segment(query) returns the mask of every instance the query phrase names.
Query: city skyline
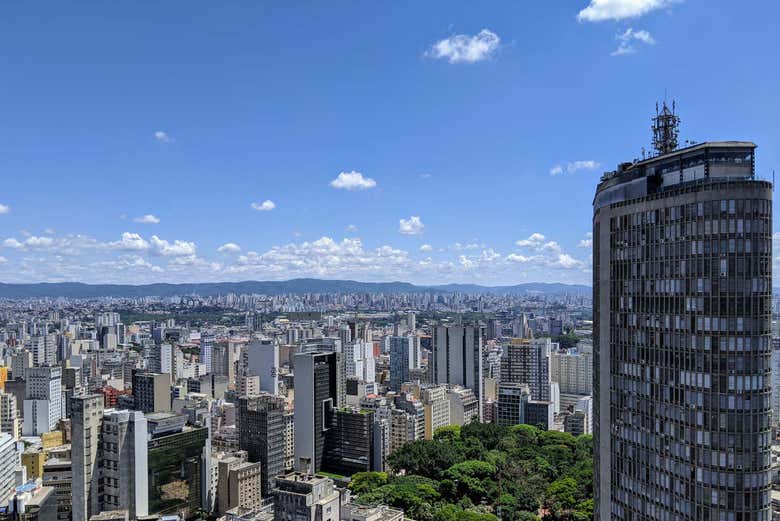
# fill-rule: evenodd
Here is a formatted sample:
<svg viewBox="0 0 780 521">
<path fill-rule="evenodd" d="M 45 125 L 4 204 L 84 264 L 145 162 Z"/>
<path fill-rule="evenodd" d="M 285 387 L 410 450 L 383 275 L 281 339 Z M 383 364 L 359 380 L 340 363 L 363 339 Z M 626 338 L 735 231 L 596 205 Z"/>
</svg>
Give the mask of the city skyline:
<svg viewBox="0 0 780 521">
<path fill-rule="evenodd" d="M 74 281 L 92 283 L 212 282 L 308 277 L 370 281 L 406 281 L 418 284 L 473 283 L 496 285 L 543 281 L 591 284 L 590 238 L 592 193 L 602 173 L 650 148 L 649 120 L 656 101 L 676 99 L 683 122 L 681 140 L 745 139 L 757 143 L 756 176 L 770 179 L 776 160 L 778 71 L 761 65 L 772 59 L 772 29 L 780 13 L 777 5 L 762 1 L 749 11 L 732 4 L 708 5 L 692 0 L 582 0 L 561 5 L 440 5 L 329 9 L 318 6 L 161 6 L 51 6 L 45 16 L 26 6 L 4 6 L 0 34 L 8 80 L 2 88 L 9 102 L 0 134 L 0 167 L 9 181 L 0 195 L 0 280 L 7 282 Z"/>
</svg>

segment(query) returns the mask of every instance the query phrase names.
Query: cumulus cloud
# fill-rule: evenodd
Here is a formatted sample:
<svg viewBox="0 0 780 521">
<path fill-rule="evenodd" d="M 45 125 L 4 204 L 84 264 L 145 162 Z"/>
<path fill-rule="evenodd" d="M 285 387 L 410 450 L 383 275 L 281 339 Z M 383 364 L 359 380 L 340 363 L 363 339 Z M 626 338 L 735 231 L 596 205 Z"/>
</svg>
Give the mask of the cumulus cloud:
<svg viewBox="0 0 780 521">
<path fill-rule="evenodd" d="M 375 187 L 377 183 L 374 179 L 368 177 L 364 177 L 362 173 L 353 170 L 350 172 L 342 172 L 334 179 L 330 182 L 330 186 L 337 189 L 343 189 L 351 191 L 365 190 L 370 189 Z"/>
<path fill-rule="evenodd" d="M 424 225 L 421 220 L 419 216 L 412 216 L 408 219 L 403 219 L 403 218 L 399 220 L 399 233 L 406 235 L 418 235 L 422 233 L 424 229 Z"/>
<path fill-rule="evenodd" d="M 150 247 L 149 242 L 144 239 L 140 234 L 128 232 L 124 232 L 122 235 L 120 240 L 107 243 L 107 248 L 112 249 L 126 251 L 147 251 Z"/>
<path fill-rule="evenodd" d="M 536 232 L 531 234 L 528 238 L 516 241 L 516 244 L 521 247 L 536 247 L 540 246 L 545 242 L 546 238 L 543 234 Z"/>
<path fill-rule="evenodd" d="M 580 240 L 577 247 L 580 248 L 591 248 L 593 243 L 592 238 L 592 232 L 587 232 L 586 235 L 584 239 Z"/>
<path fill-rule="evenodd" d="M 235 243 L 229 242 L 220 246 L 217 251 L 221 253 L 236 253 L 241 251 L 240 246 Z"/>
<path fill-rule="evenodd" d="M 0 215 L 9 213 L 11 209 L 10 206 L 0 203 Z"/>
<path fill-rule="evenodd" d="M 160 130 L 154 132 L 154 137 L 158 142 L 165 143 L 170 143 L 174 142 L 174 140 L 169 134 L 164 131 Z"/>
<path fill-rule="evenodd" d="M 433 251 L 433 247 L 429 244 L 424 244 L 420 246 L 419 251 L 424 252 L 429 252 Z"/>
<path fill-rule="evenodd" d="M 147 214 L 140 216 L 133 219 L 134 222 L 144 224 L 156 224 L 160 223 L 160 219 L 152 214 Z"/>
<path fill-rule="evenodd" d="M 356 225 L 352 224 L 351 224 L 347 226 L 346 231 L 350 233 L 354 233 L 358 231 L 358 227 Z"/>
<path fill-rule="evenodd" d="M 426 51 L 425 56 L 436 59 L 446 59 L 450 64 L 463 63 L 473 63 L 485 60 L 491 58 L 499 47 L 500 39 L 497 34 L 487 29 L 483 29 L 475 35 L 460 34 L 451 36 L 436 42 Z"/>
<path fill-rule="evenodd" d="M 644 30 L 634 30 L 633 28 L 629 28 L 615 36 L 618 41 L 618 46 L 615 50 L 611 52 L 611 56 L 620 56 L 632 54 L 637 51 L 637 44 L 654 45 L 655 41 L 648 31 Z"/>
<path fill-rule="evenodd" d="M 8 262 L 8 259 L 2 256 L 0 256 L 0 264 L 3 264 Z"/>
<path fill-rule="evenodd" d="M 161 239 L 155 235 L 150 238 L 150 251 L 155 254 L 165 256 L 184 256 L 195 255 L 196 251 L 196 246 L 194 242 L 178 240 L 171 242 Z"/>
<path fill-rule="evenodd" d="M 577 17 L 579 21 L 592 22 L 598 22 L 608 20 L 620 20 L 639 17 L 656 10 L 668 7 L 679 0 L 590 0 L 589 5 L 580 11 Z"/>
<path fill-rule="evenodd" d="M 253 210 L 258 211 L 271 211 L 275 209 L 277 204 L 270 200 L 266 200 L 260 203 L 258 202 L 252 202 L 250 206 Z"/>
<path fill-rule="evenodd" d="M 562 175 L 564 174 L 571 175 L 581 170 L 586 170 L 591 171 L 597 169 L 600 165 L 597 161 L 591 160 L 577 160 L 579 161 L 574 161 L 563 164 L 557 164 L 549 169 L 549 174 L 553 176 Z"/>
</svg>

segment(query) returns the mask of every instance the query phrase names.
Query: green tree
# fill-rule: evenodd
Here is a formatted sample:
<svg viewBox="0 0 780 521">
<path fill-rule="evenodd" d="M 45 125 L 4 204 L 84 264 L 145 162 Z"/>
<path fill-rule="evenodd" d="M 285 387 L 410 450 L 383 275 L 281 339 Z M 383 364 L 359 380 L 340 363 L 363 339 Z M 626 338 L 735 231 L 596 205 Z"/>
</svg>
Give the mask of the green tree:
<svg viewBox="0 0 780 521">
<path fill-rule="evenodd" d="M 348 487 L 353 494 L 359 495 L 385 485 L 388 483 L 388 474 L 384 472 L 361 472 L 353 475 L 350 480 Z"/>
</svg>

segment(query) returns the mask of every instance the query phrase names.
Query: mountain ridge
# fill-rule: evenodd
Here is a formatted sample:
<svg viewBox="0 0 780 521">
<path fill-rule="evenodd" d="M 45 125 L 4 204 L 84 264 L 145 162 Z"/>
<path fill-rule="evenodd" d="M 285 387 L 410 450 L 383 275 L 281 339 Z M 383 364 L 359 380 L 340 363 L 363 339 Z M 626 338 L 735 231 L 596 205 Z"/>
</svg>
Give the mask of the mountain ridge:
<svg viewBox="0 0 780 521">
<path fill-rule="evenodd" d="M 268 295 L 318 293 L 417 293 L 433 291 L 452 293 L 491 294 L 523 294 L 527 293 L 587 295 L 591 293 L 591 286 L 575 284 L 537 282 L 498 286 L 485 286 L 472 284 L 417 285 L 402 281 L 384 282 L 363 282 L 348 280 L 300 278 L 281 281 L 254 281 L 191 283 L 158 283 L 138 285 L 124 284 L 89 284 L 76 282 L 0 283 L 0 298 L 41 298 L 46 297 L 91 298 L 112 297 L 123 298 L 184 296 L 192 294 L 211 296 L 230 293 L 241 294 L 264 294 Z"/>
</svg>

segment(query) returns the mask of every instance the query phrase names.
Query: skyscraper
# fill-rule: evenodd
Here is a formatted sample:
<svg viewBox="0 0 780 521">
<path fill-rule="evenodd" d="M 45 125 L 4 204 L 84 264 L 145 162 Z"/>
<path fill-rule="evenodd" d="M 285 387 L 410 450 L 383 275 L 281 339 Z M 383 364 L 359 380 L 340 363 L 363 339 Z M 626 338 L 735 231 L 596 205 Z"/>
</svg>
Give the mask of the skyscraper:
<svg viewBox="0 0 780 521">
<path fill-rule="evenodd" d="M 476 326 L 437 326 L 433 328 L 432 354 L 429 366 L 432 382 L 438 384 L 455 384 L 463 386 L 472 390 L 477 399 L 479 418 L 483 417 L 481 413 L 483 401 L 483 378 L 482 369 L 483 359 L 482 350 L 484 334 L 484 328 Z"/>
<path fill-rule="evenodd" d="M 46 366 L 42 367 L 32 367 L 27 370 L 26 383 L 26 398 L 23 405 L 24 409 L 23 420 L 23 434 L 29 436 L 37 436 L 54 429 L 57 424 L 62 417 L 63 409 L 62 405 L 61 368 L 56 366 Z"/>
<path fill-rule="evenodd" d="M 325 435 L 330 426 L 334 408 L 338 407 L 338 359 L 335 353 L 310 352 L 295 355 L 294 359 L 295 381 L 295 412 L 294 416 L 295 456 L 296 469 L 306 472 L 317 472 L 322 468 L 325 445 Z"/>
<path fill-rule="evenodd" d="M 598 520 L 673 520 L 767 521 L 770 517 L 770 365 L 772 184 L 754 178 L 754 144 L 749 142 L 705 142 L 676 150 L 678 118 L 665 105 L 655 119 L 657 156 L 622 165 L 601 178 L 593 203 L 594 378 L 595 516 Z"/>
<path fill-rule="evenodd" d="M 269 497 L 273 490 L 275 477 L 284 473 L 285 469 L 286 432 L 285 403 L 283 398 L 264 393 L 258 396 L 243 396 L 239 398 L 238 413 L 239 447 L 247 451 L 250 462 L 261 462 L 261 485 L 263 497 Z"/>
<path fill-rule="evenodd" d="M 73 521 L 87 521 L 91 515 L 99 513 L 99 495 L 92 491 L 97 489 L 100 476 L 97 468 L 99 447 L 99 438 L 103 413 L 103 394 L 94 394 L 86 396 L 72 398 L 71 404 L 72 418 L 72 488 L 73 496 L 72 517 Z"/>
</svg>

